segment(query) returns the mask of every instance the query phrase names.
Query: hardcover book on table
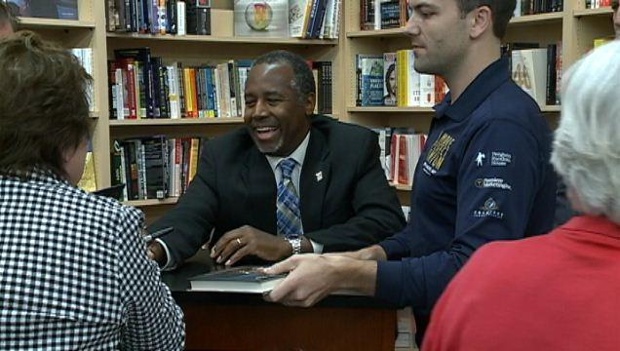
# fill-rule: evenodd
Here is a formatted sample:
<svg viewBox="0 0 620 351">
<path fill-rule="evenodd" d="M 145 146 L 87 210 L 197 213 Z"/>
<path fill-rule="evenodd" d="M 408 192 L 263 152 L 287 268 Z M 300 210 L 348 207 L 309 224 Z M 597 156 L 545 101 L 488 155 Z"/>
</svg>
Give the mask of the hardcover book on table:
<svg viewBox="0 0 620 351">
<path fill-rule="evenodd" d="M 240 266 L 214 271 L 189 278 L 191 286 L 191 290 L 196 291 L 228 292 L 249 293 L 264 293 L 270 291 L 280 282 L 284 279 L 285 275 L 266 275 L 261 273 L 256 266 Z"/>
</svg>

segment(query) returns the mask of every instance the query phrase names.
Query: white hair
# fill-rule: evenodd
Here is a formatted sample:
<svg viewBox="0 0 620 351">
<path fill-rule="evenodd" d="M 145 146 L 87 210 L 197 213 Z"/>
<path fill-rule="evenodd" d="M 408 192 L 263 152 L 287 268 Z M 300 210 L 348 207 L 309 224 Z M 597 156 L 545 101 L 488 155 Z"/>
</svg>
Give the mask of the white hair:
<svg viewBox="0 0 620 351">
<path fill-rule="evenodd" d="M 593 51 L 573 65 L 563 76 L 561 117 L 559 126 L 556 130 L 551 161 L 577 200 L 580 212 L 591 215 L 602 215 L 614 222 L 620 224 L 620 40 L 616 40 Z"/>
</svg>

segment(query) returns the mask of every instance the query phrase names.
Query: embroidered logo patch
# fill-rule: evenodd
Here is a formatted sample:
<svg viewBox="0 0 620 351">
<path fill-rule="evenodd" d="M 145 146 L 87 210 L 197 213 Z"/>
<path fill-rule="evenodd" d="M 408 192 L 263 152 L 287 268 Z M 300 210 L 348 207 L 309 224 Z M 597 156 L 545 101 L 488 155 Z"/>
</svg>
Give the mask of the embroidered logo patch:
<svg viewBox="0 0 620 351">
<path fill-rule="evenodd" d="M 477 157 L 476 155 L 475 162 L 477 167 L 481 167 L 484 163 L 484 158 L 485 160 L 486 156 L 483 152 L 478 152 Z"/>
<path fill-rule="evenodd" d="M 502 219 L 504 217 L 504 213 L 500 209 L 498 205 L 494 199 L 490 197 L 484 203 L 481 207 L 473 212 L 473 216 L 477 218 L 489 217 L 493 217 L 498 219 Z"/>
<path fill-rule="evenodd" d="M 435 174 L 442 166 L 446 156 L 451 146 L 455 140 L 452 136 L 444 132 L 439 137 L 433 144 L 430 148 L 425 160 L 423 164 L 423 170 L 428 174 Z"/>
<path fill-rule="evenodd" d="M 479 178 L 475 180 L 475 186 L 479 188 L 492 188 L 506 190 L 512 190 L 512 186 L 506 182 L 501 178 Z"/>
<path fill-rule="evenodd" d="M 492 167 L 493 166 L 504 167 L 508 165 L 512 162 L 512 154 L 504 152 L 497 152 L 493 151 L 495 152 L 491 152 L 491 158 L 490 162 Z"/>
</svg>

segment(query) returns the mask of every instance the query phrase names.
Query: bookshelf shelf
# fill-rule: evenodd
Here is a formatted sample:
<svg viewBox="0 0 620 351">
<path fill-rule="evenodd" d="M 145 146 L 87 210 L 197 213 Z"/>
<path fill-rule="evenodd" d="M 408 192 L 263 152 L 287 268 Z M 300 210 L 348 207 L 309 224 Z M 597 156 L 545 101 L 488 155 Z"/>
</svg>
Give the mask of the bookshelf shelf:
<svg viewBox="0 0 620 351">
<path fill-rule="evenodd" d="M 140 119 L 118 120 L 110 120 L 109 123 L 111 127 L 133 126 L 162 126 L 185 125 L 204 125 L 215 124 L 219 125 L 226 124 L 243 124 L 243 118 L 237 117 L 233 117 L 231 118 L 192 118 L 170 119 Z"/>
<path fill-rule="evenodd" d="M 517 25 L 525 25 L 546 24 L 552 22 L 556 22 L 560 23 L 563 19 L 563 12 L 555 12 L 551 13 L 545 13 L 515 17 L 512 18 L 509 23 L 509 27 Z"/>
<path fill-rule="evenodd" d="M 576 18 L 587 17 L 611 17 L 613 14 L 613 10 L 609 7 L 602 7 L 604 8 L 590 9 L 574 10 L 572 15 Z"/>
<path fill-rule="evenodd" d="M 90 21 L 70 20 L 65 20 L 45 18 L 21 17 L 20 20 L 20 25 L 26 28 L 31 29 L 66 29 L 77 28 L 94 29 L 96 26 L 95 22 Z"/>
<path fill-rule="evenodd" d="M 395 37 L 402 37 L 405 32 L 405 27 L 398 28 L 377 30 L 353 31 L 346 34 L 347 38 L 364 38 L 366 37 L 379 38 L 386 37 L 384 38 Z"/>
<path fill-rule="evenodd" d="M 241 44 L 262 45 L 266 44 L 273 45 L 292 45 L 335 46 L 338 44 L 337 40 L 313 40 L 293 38 L 268 38 L 246 37 L 223 37 L 203 35 L 185 35 L 181 36 L 175 35 L 156 35 L 132 33 L 107 33 L 107 38 L 113 38 L 116 40 L 137 40 L 160 41 L 185 42 L 198 43 L 214 43 L 237 44 Z"/>
<path fill-rule="evenodd" d="M 434 113 L 433 109 L 429 107 L 407 107 L 385 106 L 373 106 L 369 107 L 363 106 L 357 106 L 353 107 L 348 107 L 346 112 L 353 113 L 421 113 L 425 114 Z"/>
</svg>

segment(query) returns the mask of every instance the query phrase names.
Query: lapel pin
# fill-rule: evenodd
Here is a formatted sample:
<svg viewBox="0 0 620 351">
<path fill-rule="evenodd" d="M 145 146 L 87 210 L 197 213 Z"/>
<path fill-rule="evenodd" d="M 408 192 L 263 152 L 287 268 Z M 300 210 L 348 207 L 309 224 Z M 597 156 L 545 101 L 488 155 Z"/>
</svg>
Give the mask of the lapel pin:
<svg viewBox="0 0 620 351">
<path fill-rule="evenodd" d="M 318 182 L 320 182 L 323 178 L 322 172 L 320 171 L 315 174 L 316 180 Z"/>
</svg>

